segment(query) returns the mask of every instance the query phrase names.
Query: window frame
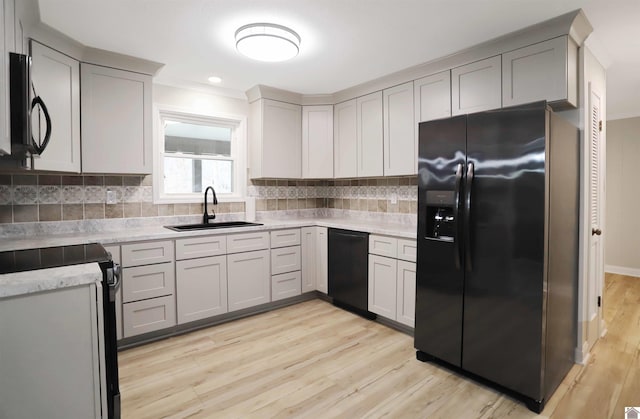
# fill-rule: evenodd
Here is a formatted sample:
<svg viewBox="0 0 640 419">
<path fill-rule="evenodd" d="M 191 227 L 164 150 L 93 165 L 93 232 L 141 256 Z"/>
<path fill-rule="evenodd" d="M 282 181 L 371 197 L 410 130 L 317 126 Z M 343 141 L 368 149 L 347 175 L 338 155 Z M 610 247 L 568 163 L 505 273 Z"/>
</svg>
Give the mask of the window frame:
<svg viewBox="0 0 640 419">
<path fill-rule="evenodd" d="M 205 114 L 164 105 L 154 105 L 154 126 L 153 181 L 153 204 L 190 203 L 203 203 L 203 192 L 194 193 L 168 194 L 164 192 L 164 169 L 165 145 L 164 124 L 165 120 L 170 120 L 188 123 L 228 126 L 232 128 L 231 151 L 231 158 L 216 158 L 220 160 L 231 160 L 233 167 L 232 175 L 234 192 L 230 194 L 216 193 L 219 202 L 233 202 L 244 201 L 246 196 L 246 155 L 247 133 L 246 129 L 247 117 L 243 116 L 218 113 L 214 114 Z M 165 155 L 180 157 L 181 153 L 169 153 Z M 190 154 L 183 157 L 193 158 L 195 156 Z"/>
</svg>

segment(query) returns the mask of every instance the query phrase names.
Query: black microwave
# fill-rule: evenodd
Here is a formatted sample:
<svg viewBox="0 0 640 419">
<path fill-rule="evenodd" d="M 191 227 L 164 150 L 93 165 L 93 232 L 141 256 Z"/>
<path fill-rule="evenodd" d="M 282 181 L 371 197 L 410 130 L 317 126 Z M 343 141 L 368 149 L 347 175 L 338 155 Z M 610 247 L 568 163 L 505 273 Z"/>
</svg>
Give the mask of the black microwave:
<svg viewBox="0 0 640 419">
<path fill-rule="evenodd" d="M 11 53 L 9 62 L 10 82 L 10 125 L 11 147 L 11 160 L 24 160 L 30 156 L 42 154 L 48 143 L 51 135 L 51 120 L 44 101 L 37 95 L 31 81 L 31 57 L 23 54 Z M 34 140 L 32 133 L 32 117 L 35 111 L 39 114 L 38 124 L 42 123 L 41 116 L 46 124 L 46 130 L 42 139 Z M 35 91 L 32 100 L 31 96 L 31 90 Z"/>
</svg>

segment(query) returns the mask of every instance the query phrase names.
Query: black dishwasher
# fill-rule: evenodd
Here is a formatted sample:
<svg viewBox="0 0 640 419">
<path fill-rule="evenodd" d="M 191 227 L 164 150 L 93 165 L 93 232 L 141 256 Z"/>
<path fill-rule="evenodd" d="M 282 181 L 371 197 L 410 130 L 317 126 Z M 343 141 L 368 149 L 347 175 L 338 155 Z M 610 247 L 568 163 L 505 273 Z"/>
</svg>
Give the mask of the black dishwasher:
<svg viewBox="0 0 640 419">
<path fill-rule="evenodd" d="M 330 228 L 328 232 L 328 292 L 335 305 L 370 319 L 374 319 L 376 315 L 368 311 L 368 244 L 369 234 L 355 231 Z"/>
</svg>

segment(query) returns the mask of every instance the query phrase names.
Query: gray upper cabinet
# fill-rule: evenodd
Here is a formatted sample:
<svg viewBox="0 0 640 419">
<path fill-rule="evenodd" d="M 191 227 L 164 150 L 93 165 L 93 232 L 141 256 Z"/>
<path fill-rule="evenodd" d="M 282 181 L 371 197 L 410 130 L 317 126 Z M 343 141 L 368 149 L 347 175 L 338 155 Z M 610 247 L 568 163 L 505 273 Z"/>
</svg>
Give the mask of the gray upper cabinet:
<svg viewBox="0 0 640 419">
<path fill-rule="evenodd" d="M 501 79 L 502 66 L 501 65 L 501 56 L 499 55 L 451 69 L 452 87 L 452 115 L 459 115 L 499 108 L 502 106 Z"/>
<path fill-rule="evenodd" d="M 511 106 L 541 100 L 546 100 L 550 102 L 564 102 L 573 106 L 577 106 L 577 45 L 567 36 L 561 36 L 553 39 L 508 52 L 503 54 L 502 62 L 503 74 L 503 106 Z"/>
<path fill-rule="evenodd" d="M 417 146 L 415 133 L 414 112 L 414 86 L 413 81 L 383 90 L 383 102 L 384 118 L 383 123 L 384 133 L 383 137 L 384 149 L 384 176 L 410 175 L 417 173 Z"/>
<path fill-rule="evenodd" d="M 334 157 L 333 126 L 334 119 L 332 105 L 316 105 L 312 106 L 303 106 L 302 111 L 302 177 L 320 179 L 329 178 L 333 178 L 333 161 Z"/>
<path fill-rule="evenodd" d="M 82 171 L 88 173 L 113 173 L 150 174 L 152 170 L 152 132 L 151 99 L 152 77 L 148 75 L 89 64 L 81 63 L 81 84 L 82 92 L 81 105 Z"/>
<path fill-rule="evenodd" d="M 357 139 L 356 106 L 356 99 L 352 99 L 335 105 L 334 110 L 334 177 L 338 178 L 353 177 L 357 176 Z"/>
<path fill-rule="evenodd" d="M 78 61 L 32 40 L 31 44 L 32 66 L 32 80 L 37 93 L 43 100 L 47 107 L 53 122 L 50 141 L 43 154 L 34 160 L 34 169 L 43 170 L 73 172 L 80 172 L 81 168 L 80 139 L 80 65 Z"/>
<path fill-rule="evenodd" d="M 0 155 L 11 153 L 11 146 L 9 120 L 9 52 L 15 52 L 14 19 L 14 0 L 0 0 L 0 23 L 2 24 L 0 30 Z"/>
<path fill-rule="evenodd" d="M 302 106 L 268 99 L 260 99 L 250 104 L 249 133 L 250 171 L 252 178 L 300 178 L 302 174 L 301 156 L 302 128 Z"/>
<path fill-rule="evenodd" d="M 415 119 L 416 123 L 437 119 L 451 117 L 451 71 L 447 70 L 414 81 Z"/>
<path fill-rule="evenodd" d="M 378 91 L 365 96 L 359 97 L 356 100 L 357 142 L 357 151 L 358 159 L 357 176 L 361 177 L 378 176 L 383 176 L 383 108 L 382 91 Z"/>
</svg>

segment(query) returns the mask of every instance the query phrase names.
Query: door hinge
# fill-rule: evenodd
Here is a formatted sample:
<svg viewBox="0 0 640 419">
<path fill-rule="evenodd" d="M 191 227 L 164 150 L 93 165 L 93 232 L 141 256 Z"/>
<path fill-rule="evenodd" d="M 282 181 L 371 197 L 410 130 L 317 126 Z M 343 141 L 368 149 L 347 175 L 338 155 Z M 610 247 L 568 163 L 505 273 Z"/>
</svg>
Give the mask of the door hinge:
<svg viewBox="0 0 640 419">
<path fill-rule="evenodd" d="M 601 119 L 599 122 L 599 131 L 602 132 L 603 128 L 603 124 Z"/>
<path fill-rule="evenodd" d="M 597 301 L 597 306 L 600 307 L 601 307 L 601 296 L 598 296 Z"/>
</svg>

